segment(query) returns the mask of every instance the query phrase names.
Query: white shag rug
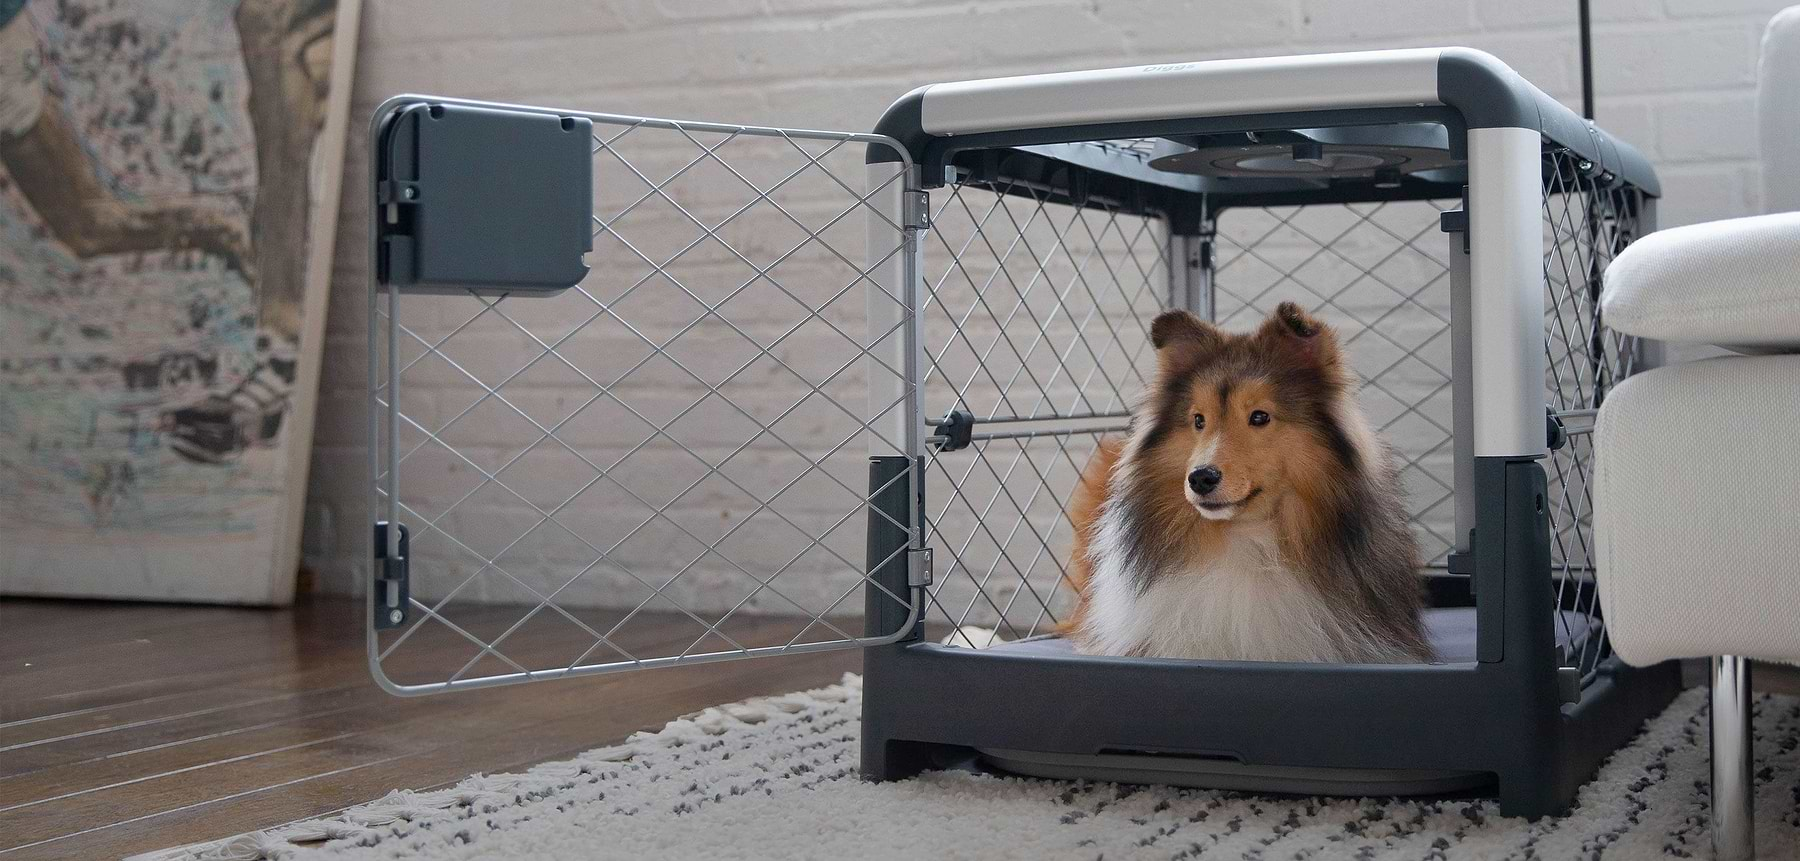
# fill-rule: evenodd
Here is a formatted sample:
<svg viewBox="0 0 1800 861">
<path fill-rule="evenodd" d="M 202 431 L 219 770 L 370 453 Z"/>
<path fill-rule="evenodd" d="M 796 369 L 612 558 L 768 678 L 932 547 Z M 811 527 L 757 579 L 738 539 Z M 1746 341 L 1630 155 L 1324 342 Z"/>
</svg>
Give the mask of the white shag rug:
<svg viewBox="0 0 1800 861">
<path fill-rule="evenodd" d="M 398 792 L 338 816 L 142 856 L 159 861 L 211 859 L 628 859 L 971 858 L 1238 859 L 1582 859 L 1709 858 L 1706 691 L 1688 690 L 1583 788 L 1571 816 L 1530 822 L 1500 817 L 1495 801 L 1376 799 L 1266 798 L 1227 792 L 1089 782 L 1071 783 L 951 772 L 877 785 L 856 778 L 861 680 L 852 674 L 837 686 L 716 707 L 572 760 L 542 764 L 522 774 L 473 776 L 452 789 Z M 1762 858 L 1800 858 L 1800 699 L 1765 695 L 1756 702 L 1757 841 Z"/>
</svg>

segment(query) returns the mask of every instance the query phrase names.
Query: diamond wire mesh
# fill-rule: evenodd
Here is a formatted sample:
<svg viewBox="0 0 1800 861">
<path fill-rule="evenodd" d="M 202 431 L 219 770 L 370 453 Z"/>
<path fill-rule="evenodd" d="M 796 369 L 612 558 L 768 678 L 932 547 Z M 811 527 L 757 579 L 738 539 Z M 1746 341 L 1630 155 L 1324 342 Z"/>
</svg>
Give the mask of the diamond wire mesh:
<svg viewBox="0 0 1800 861">
<path fill-rule="evenodd" d="M 1438 233 L 1438 214 L 1450 201 L 1228 210 L 1219 219 L 1214 301 L 1216 317 L 1226 325 L 1246 325 L 1288 298 L 1313 309 L 1340 328 L 1363 383 L 1362 404 L 1400 459 L 1409 512 L 1425 565 L 1441 566 L 1453 547 L 1454 524 L 1448 268 L 1446 242 Z M 1545 152 L 1544 236 L 1546 403 L 1573 418 L 1591 417 L 1609 387 L 1633 372 L 1636 350 L 1632 339 L 1604 328 L 1597 309 L 1601 274 L 1614 255 L 1637 236 L 1641 192 L 1628 187 L 1605 188 L 1565 150 Z M 1578 432 L 1546 462 L 1551 495 L 1552 561 L 1564 665 L 1577 667 L 1588 681 L 1609 653 L 1594 578 L 1591 496 L 1592 436 Z"/>
<path fill-rule="evenodd" d="M 1360 402 L 1375 429 L 1395 450 L 1410 518 L 1424 565 L 1442 566 L 1454 545 L 1454 478 L 1448 242 L 1439 229 L 1439 212 L 1454 205 L 1443 200 L 1225 209 L 1217 219 L 1217 251 L 1213 295 L 1215 319 L 1229 329 L 1251 328 L 1283 301 L 1295 301 L 1335 326 L 1361 382 Z"/>
<path fill-rule="evenodd" d="M 1545 281 L 1547 285 L 1546 380 L 1551 406 L 1559 412 L 1589 417 L 1601 404 L 1608 389 L 1636 370 L 1637 346 L 1633 338 L 1606 329 L 1600 315 L 1601 275 L 1614 256 L 1640 235 L 1641 192 L 1628 186 L 1607 187 L 1591 164 L 1565 150 L 1553 149 L 1544 154 Z M 1575 645 L 1563 648 L 1562 664 L 1580 669 L 1584 683 L 1595 677 L 1600 664 L 1611 652 L 1600 614 L 1592 529 L 1592 476 L 1594 453 L 1591 433 L 1570 434 L 1567 444 L 1548 459 L 1553 574 L 1558 606 L 1573 613 L 1558 616 L 1565 638 Z M 1585 626 L 1587 637 L 1576 637 L 1578 626 Z"/>
<path fill-rule="evenodd" d="M 873 266 L 903 253 L 901 228 L 894 223 L 892 249 L 870 248 L 869 218 L 893 220 L 879 205 L 906 169 L 871 183 L 863 165 L 867 137 L 595 116 L 592 272 L 581 285 L 552 297 L 390 295 L 372 325 L 391 328 L 395 351 L 375 359 L 398 380 L 373 392 L 376 410 L 394 409 L 396 460 L 377 464 L 378 511 L 392 486 L 397 519 L 411 530 L 410 621 L 378 638 L 379 668 L 397 685 L 451 685 L 498 677 L 562 675 L 853 643 L 861 632 L 865 528 L 870 518 L 894 519 L 868 505 L 867 454 L 903 454 L 871 425 L 909 411 L 911 386 L 888 355 L 904 324 L 871 332 L 870 308 L 893 302 L 895 320 L 906 320 L 905 300 L 868 278 Z M 899 393 L 891 403 L 871 405 L 871 386 Z"/>
<path fill-rule="evenodd" d="M 927 368 L 921 387 L 929 415 L 962 408 L 982 421 L 1048 420 L 1026 428 L 1041 430 L 1083 417 L 1098 417 L 1096 425 L 1123 425 L 1125 412 L 1145 382 L 1149 324 L 1167 300 L 1168 280 L 1161 221 L 1093 203 L 1088 209 L 1048 202 L 1041 193 L 1020 187 L 953 184 L 932 193 L 932 230 L 925 250 L 923 332 Z M 978 442 L 959 452 L 927 452 L 927 541 L 935 549 L 938 571 L 929 593 L 928 625 L 956 628 L 966 624 L 993 627 L 1009 639 L 1047 632 L 1063 619 L 1075 596 L 1065 578 L 1071 527 L 1064 508 L 1097 441 L 1094 434 L 1049 435 Z"/>
<path fill-rule="evenodd" d="M 1156 219 L 1049 204 L 1028 190 L 952 185 L 934 195 L 933 237 L 926 258 L 927 412 L 958 406 L 981 418 L 1067 418 L 1122 410 L 1143 383 L 1144 325 L 1165 303 L 1168 274 Z M 1336 325 L 1363 384 L 1359 396 L 1373 423 L 1395 448 L 1422 564 L 1441 568 L 1454 546 L 1454 479 L 1448 240 L 1439 232 L 1439 215 L 1453 200 L 1227 209 L 1218 220 L 1212 299 L 1215 319 L 1228 328 L 1247 329 L 1285 300 L 1298 301 Z M 1070 434 L 977 443 L 964 452 L 930 456 L 927 486 L 929 533 L 942 569 L 930 595 L 929 619 L 948 626 L 984 625 L 1012 638 L 1048 631 L 1074 601 L 1063 575 L 1069 539 L 1064 503 L 1094 447 L 1094 436 Z M 1606 388 L 1632 371 L 1635 348 L 1628 338 L 1605 330 L 1597 318 L 1598 279 L 1608 261 L 1637 235 L 1638 191 L 1600 188 L 1562 152 L 1545 155 L 1546 403 L 1577 418 L 1597 406 Z M 1565 637 L 1564 662 L 1590 678 L 1608 653 L 1592 575 L 1591 437 L 1576 433 L 1546 464 L 1551 485 L 1554 580 Z M 1072 368 L 1070 357 L 1092 362 L 1096 339 L 1118 352 L 1102 361 Z M 1105 321 L 1100 337 L 1077 320 Z M 1113 357 L 1131 357 L 1114 373 Z"/>
</svg>

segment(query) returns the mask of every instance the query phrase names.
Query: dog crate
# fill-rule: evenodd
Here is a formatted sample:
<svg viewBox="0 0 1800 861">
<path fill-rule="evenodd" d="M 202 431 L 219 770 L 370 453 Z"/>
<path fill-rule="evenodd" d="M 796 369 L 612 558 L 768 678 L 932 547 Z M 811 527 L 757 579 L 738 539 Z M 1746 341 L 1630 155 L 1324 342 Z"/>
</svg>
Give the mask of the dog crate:
<svg viewBox="0 0 1800 861">
<path fill-rule="evenodd" d="M 417 96 L 390 99 L 372 123 L 371 444 L 376 523 L 368 619 L 370 666 L 383 686 L 402 695 L 824 649 L 864 648 L 863 774 L 881 780 L 967 763 L 1028 774 L 1171 782 L 1259 791 L 1356 793 L 1493 792 L 1507 815 L 1549 814 L 1679 689 L 1676 667 L 1628 668 L 1610 653 L 1595 586 L 1591 526 L 1592 417 L 1608 389 L 1647 361 L 1650 347 L 1608 331 L 1599 316 L 1600 275 L 1615 252 L 1654 227 L 1657 180 L 1643 157 L 1477 51 L 1433 49 L 1166 65 L 930 85 L 897 101 L 871 134 L 721 125 Z M 1149 320 L 1175 306 L 1240 330 L 1292 299 L 1334 325 L 1360 378 L 1362 406 L 1399 456 L 1438 661 L 1410 666 L 1103 658 L 1075 654 L 1056 634 L 1076 598 L 1066 577 L 1071 528 L 1064 506 L 1099 438 L 1124 432 L 1150 368 Z"/>
</svg>

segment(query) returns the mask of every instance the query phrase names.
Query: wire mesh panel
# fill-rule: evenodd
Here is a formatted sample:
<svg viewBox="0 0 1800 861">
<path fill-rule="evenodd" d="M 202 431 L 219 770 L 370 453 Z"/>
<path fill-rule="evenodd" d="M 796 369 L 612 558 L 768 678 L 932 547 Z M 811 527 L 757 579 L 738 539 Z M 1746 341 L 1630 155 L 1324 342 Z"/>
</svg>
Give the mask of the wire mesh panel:
<svg viewBox="0 0 1800 861">
<path fill-rule="evenodd" d="M 1152 319 L 1165 307 L 1169 284 L 1162 221 L 1095 200 L 1085 207 L 1050 202 L 1046 193 L 1013 184 L 958 182 L 932 192 L 932 231 L 924 252 L 923 334 L 927 360 L 921 395 L 931 415 L 961 409 L 982 422 L 972 446 L 955 452 L 928 452 L 926 488 L 928 535 L 939 568 L 929 594 L 928 622 L 936 627 L 985 626 L 1009 640 L 1050 631 L 1065 617 L 1076 597 L 1065 577 L 1072 529 L 1065 508 L 1098 439 L 1093 432 L 1068 433 L 1070 428 L 1121 430 L 1153 364 L 1147 333 Z"/>
<path fill-rule="evenodd" d="M 1351 365 L 1361 379 L 1360 402 L 1375 429 L 1395 450 L 1410 518 L 1424 565 L 1442 566 L 1455 544 L 1450 292 L 1447 241 L 1439 229 L 1439 212 L 1456 204 L 1450 201 L 1412 201 L 1225 209 L 1217 220 L 1217 247 L 1213 297 L 1215 320 L 1228 329 L 1252 328 L 1284 301 L 1294 301 L 1336 327 Z"/>
<path fill-rule="evenodd" d="M 1577 667 L 1588 681 L 1611 651 L 1600 618 L 1592 526 L 1593 416 L 1611 387 L 1635 371 L 1639 350 L 1634 338 L 1606 329 L 1598 306 L 1604 269 L 1618 252 L 1641 235 L 1644 199 L 1640 190 L 1612 182 L 1592 163 L 1559 148 L 1544 154 L 1544 227 L 1546 299 L 1546 372 L 1550 406 L 1571 424 L 1567 443 L 1548 460 L 1553 565 L 1558 606 L 1574 612 L 1558 616 L 1564 639 L 1575 645 L 1563 648 L 1563 665 Z"/>
<path fill-rule="evenodd" d="M 1049 202 L 1041 191 L 989 180 L 951 184 L 933 194 L 933 234 L 925 254 L 927 371 L 922 392 L 929 413 L 967 410 L 985 431 L 968 450 L 931 454 L 927 482 L 929 536 L 943 568 L 931 592 L 930 620 L 953 629 L 978 624 L 1011 639 L 1051 631 L 1074 602 L 1065 574 L 1071 529 L 1064 508 L 1096 443 L 1095 427 L 1119 432 L 1150 368 L 1146 327 L 1171 296 L 1162 221 L 1094 203 L 1085 208 Z M 1458 205 L 1453 199 L 1223 209 L 1216 218 L 1211 293 L 1213 318 L 1228 330 L 1252 329 L 1282 301 L 1296 301 L 1335 325 L 1361 383 L 1359 398 L 1372 423 L 1395 450 L 1422 566 L 1443 568 L 1456 546 L 1450 242 L 1440 229 L 1440 212 Z M 1591 418 L 1607 388 L 1632 372 L 1636 349 L 1628 338 L 1606 330 L 1597 316 L 1600 276 L 1611 257 L 1638 235 L 1642 192 L 1605 181 L 1558 149 L 1546 152 L 1544 234 L 1546 405 L 1570 427 L 1569 441 L 1546 462 L 1551 491 L 1552 555 L 1564 662 L 1590 676 L 1608 653 L 1593 578 L 1590 490 Z"/>
<path fill-rule="evenodd" d="M 575 114 L 593 121 L 593 236 L 586 280 L 553 296 L 415 295 L 384 288 L 372 306 L 375 511 L 410 530 L 409 601 L 403 624 L 370 634 L 376 674 L 409 692 L 862 644 L 865 532 L 872 518 L 910 529 L 910 517 L 873 507 L 867 456 L 908 454 L 887 427 L 920 421 L 896 343 L 910 341 L 914 316 L 909 291 L 871 274 L 906 257 L 904 231 L 892 206 L 909 173 L 904 152 L 880 137 Z M 871 171 L 863 163 L 868 146 L 891 148 L 900 160 Z M 894 395 L 872 404 L 871 389 Z"/>
<path fill-rule="evenodd" d="M 1409 514 L 1424 565 L 1442 567 L 1455 544 L 1450 298 L 1447 242 L 1439 232 L 1439 211 L 1456 205 L 1452 200 L 1229 209 L 1219 216 L 1213 301 L 1217 321 L 1228 327 L 1246 328 L 1286 299 L 1299 302 L 1338 327 L 1362 382 L 1361 405 L 1399 458 Z M 1589 680 L 1608 653 L 1594 578 L 1591 492 L 1592 418 L 1607 389 L 1634 371 L 1637 351 L 1631 338 L 1606 329 L 1599 317 L 1600 277 L 1611 258 L 1640 234 L 1641 191 L 1601 180 L 1593 166 L 1557 148 L 1545 153 L 1544 240 L 1546 403 L 1573 430 L 1545 464 L 1550 487 L 1551 552 L 1563 665 L 1578 667 Z"/>
</svg>

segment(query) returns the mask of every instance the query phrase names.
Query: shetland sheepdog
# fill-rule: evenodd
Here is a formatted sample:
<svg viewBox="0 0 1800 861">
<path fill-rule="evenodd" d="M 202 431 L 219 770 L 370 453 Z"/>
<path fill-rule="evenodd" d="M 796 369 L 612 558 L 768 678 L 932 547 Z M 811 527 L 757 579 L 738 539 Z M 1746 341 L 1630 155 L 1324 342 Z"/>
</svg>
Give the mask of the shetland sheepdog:
<svg viewBox="0 0 1800 861">
<path fill-rule="evenodd" d="M 1157 364 L 1154 382 L 1135 411 L 1127 438 L 1102 440 L 1069 505 L 1076 532 L 1070 570 L 1081 599 L 1064 632 L 1084 654 L 1198 659 L 1377 663 L 1428 662 L 1432 654 L 1421 625 L 1422 583 L 1416 571 L 1417 550 L 1404 514 L 1393 459 L 1357 407 L 1354 382 L 1333 330 L 1292 303 L 1284 303 L 1252 334 L 1230 334 L 1181 310 L 1157 316 L 1150 331 Z"/>
</svg>

